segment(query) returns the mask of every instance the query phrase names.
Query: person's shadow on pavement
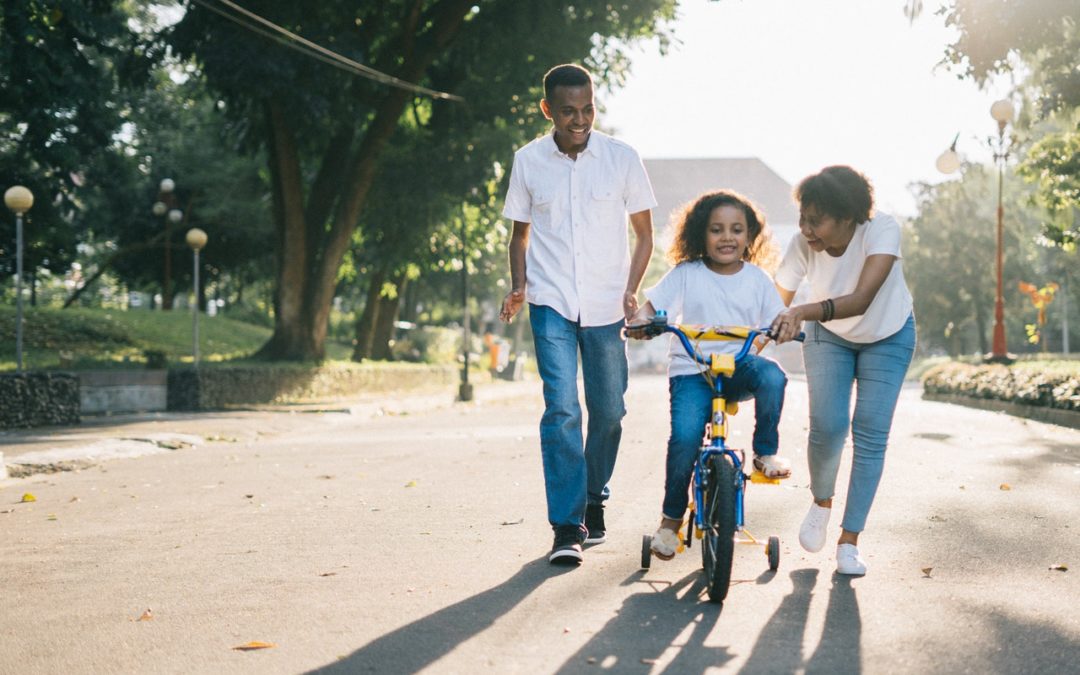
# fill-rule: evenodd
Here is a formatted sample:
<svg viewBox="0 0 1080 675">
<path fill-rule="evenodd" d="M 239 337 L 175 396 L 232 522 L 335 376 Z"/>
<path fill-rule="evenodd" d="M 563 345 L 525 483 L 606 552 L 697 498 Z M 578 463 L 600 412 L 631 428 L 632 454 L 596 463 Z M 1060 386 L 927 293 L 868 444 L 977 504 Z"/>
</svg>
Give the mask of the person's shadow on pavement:
<svg viewBox="0 0 1080 675">
<path fill-rule="evenodd" d="M 323 674 L 367 672 L 416 672 L 430 665 L 450 652 L 457 646 L 488 628 L 552 576 L 555 569 L 549 564 L 546 555 L 524 565 L 517 573 L 499 585 L 449 606 L 377 638 L 338 661 L 308 672 Z"/>
<path fill-rule="evenodd" d="M 784 598 L 762 630 L 749 657 L 740 673 L 795 673 L 803 663 L 802 646 L 812 593 L 819 571 L 815 569 L 799 569 L 791 572 L 793 591 Z"/>
<path fill-rule="evenodd" d="M 726 647 L 706 647 L 705 643 L 720 616 L 721 606 L 703 601 L 704 585 L 701 571 L 695 571 L 658 592 L 654 591 L 633 594 L 626 599 L 616 615 L 584 645 L 564 663 L 557 673 L 577 673 L 586 668 L 597 668 L 601 671 L 624 673 L 647 673 L 653 670 L 655 663 L 668 649 L 676 647 L 675 642 L 689 626 L 693 627 L 684 644 L 677 645 L 678 653 L 665 671 L 676 673 L 702 672 L 711 667 L 722 666 L 733 657 Z M 641 583 L 642 572 L 630 576 L 624 584 Z"/>
<path fill-rule="evenodd" d="M 852 577 L 834 573 L 822 637 L 814 653 L 806 664 L 805 673 L 833 673 L 837 672 L 858 673 L 862 671 L 861 654 L 861 619 L 855 590 L 852 586 Z"/>
</svg>

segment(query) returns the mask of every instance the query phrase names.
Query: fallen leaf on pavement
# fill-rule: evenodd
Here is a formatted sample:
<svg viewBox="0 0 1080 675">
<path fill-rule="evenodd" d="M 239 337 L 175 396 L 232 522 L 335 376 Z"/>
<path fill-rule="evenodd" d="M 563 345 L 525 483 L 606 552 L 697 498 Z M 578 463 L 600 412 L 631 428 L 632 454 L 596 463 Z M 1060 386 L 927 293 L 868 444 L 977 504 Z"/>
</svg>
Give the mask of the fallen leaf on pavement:
<svg viewBox="0 0 1080 675">
<path fill-rule="evenodd" d="M 998 488 L 1002 491 L 1007 491 L 1011 490 L 1011 486 L 1007 483 L 1002 483 Z"/>
<path fill-rule="evenodd" d="M 233 650 L 246 651 L 273 648 L 277 646 L 276 644 L 272 643 L 257 641 L 252 641 L 245 644 L 236 646 L 232 648 Z"/>
<path fill-rule="evenodd" d="M 504 526 L 523 524 L 522 523 L 524 522 L 524 518 L 523 517 L 515 521 L 504 521 L 500 524 Z"/>
<path fill-rule="evenodd" d="M 409 482 L 404 485 L 404 487 L 408 488 L 417 486 L 417 481 L 413 480 L 410 480 Z"/>
<path fill-rule="evenodd" d="M 317 476 L 317 479 L 327 480 L 331 480 L 335 478 L 335 476 L 331 475 L 321 475 Z"/>
<path fill-rule="evenodd" d="M 80 498 L 76 496 L 77 497 L 72 497 L 69 501 L 69 503 L 73 503 L 81 501 L 80 500 Z"/>
<path fill-rule="evenodd" d="M 1054 564 L 1049 567 L 1050 570 L 1059 571 L 1068 571 L 1068 566 L 1064 564 Z"/>
<path fill-rule="evenodd" d="M 320 573 L 319 577 L 320 576 L 323 577 L 327 577 L 336 575 L 338 573 L 334 572 L 328 572 L 326 573 Z"/>
<path fill-rule="evenodd" d="M 148 607 L 143 613 L 136 621 L 149 621 L 153 619 L 152 611 Z"/>
<path fill-rule="evenodd" d="M 930 578 L 931 577 L 931 573 L 933 569 L 932 567 L 929 567 L 925 568 L 920 569 L 926 578 Z"/>
<path fill-rule="evenodd" d="M 32 502 L 36 502 L 36 498 L 33 494 L 29 493 L 24 493 L 21 499 L 22 503 Z"/>
<path fill-rule="evenodd" d="M 47 520 L 51 521 L 55 521 L 58 520 L 56 514 L 48 514 Z"/>
</svg>

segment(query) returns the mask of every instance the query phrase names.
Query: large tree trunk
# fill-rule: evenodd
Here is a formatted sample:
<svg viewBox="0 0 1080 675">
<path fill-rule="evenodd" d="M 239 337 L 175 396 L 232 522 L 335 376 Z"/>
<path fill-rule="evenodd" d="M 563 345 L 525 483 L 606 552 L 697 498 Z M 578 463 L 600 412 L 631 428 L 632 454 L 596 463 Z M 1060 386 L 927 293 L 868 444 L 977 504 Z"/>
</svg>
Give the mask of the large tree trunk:
<svg viewBox="0 0 1080 675">
<path fill-rule="evenodd" d="M 378 300 L 385 277 L 385 270 L 378 269 L 373 272 L 369 285 L 364 309 L 356 323 L 355 340 L 352 361 L 359 362 L 371 357 L 374 334 L 374 327 L 377 320 L 380 307 Z"/>
<path fill-rule="evenodd" d="M 394 335 L 395 325 L 397 321 L 403 293 L 408 282 L 404 275 L 398 275 L 394 281 L 397 292 L 391 297 L 381 294 L 378 299 L 379 309 L 375 327 L 371 353 L 372 358 L 378 360 L 392 360 L 392 353 L 390 343 Z"/>
<path fill-rule="evenodd" d="M 325 340 L 338 272 L 375 176 L 378 160 L 397 127 L 400 117 L 413 94 L 393 87 L 381 101 L 352 159 L 347 161 L 354 127 L 343 127 L 331 135 L 305 210 L 303 196 L 303 179 L 297 147 L 280 102 L 272 99 L 266 104 L 270 133 L 270 165 L 274 198 L 275 224 L 278 236 L 278 281 L 274 335 L 258 352 L 260 357 L 285 360 L 322 360 L 325 355 Z M 473 4 L 472 0 L 452 0 L 439 7 L 431 40 L 419 49 L 410 39 L 416 27 L 405 27 L 400 80 L 417 83 L 434 60 L 458 34 Z"/>
</svg>

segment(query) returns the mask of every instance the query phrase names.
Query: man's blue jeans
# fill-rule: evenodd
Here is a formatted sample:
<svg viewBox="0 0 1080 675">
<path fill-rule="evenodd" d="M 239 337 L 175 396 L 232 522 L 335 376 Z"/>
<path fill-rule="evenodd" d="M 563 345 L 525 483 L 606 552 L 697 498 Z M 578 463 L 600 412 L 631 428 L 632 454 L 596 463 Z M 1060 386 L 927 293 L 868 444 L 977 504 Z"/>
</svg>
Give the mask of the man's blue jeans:
<svg viewBox="0 0 1080 675">
<path fill-rule="evenodd" d="M 625 341 L 621 333 L 623 321 L 604 326 L 582 327 L 577 321 L 570 321 L 548 306 L 530 304 L 530 321 L 533 333 L 538 368 L 543 382 L 545 409 L 540 425 L 541 447 L 549 520 L 552 526 L 582 526 L 586 503 L 602 504 L 610 494 L 608 483 L 613 472 L 622 432 L 621 421 L 625 414 L 624 395 L 627 389 L 628 371 Z M 582 429 L 582 411 L 579 401 L 577 380 L 579 351 L 581 360 L 588 422 L 587 433 L 583 444 Z"/>
<path fill-rule="evenodd" d="M 703 375 L 695 374 L 670 377 L 669 383 L 671 428 L 667 451 L 665 489 L 662 513 L 665 518 L 681 519 L 688 505 L 688 490 L 703 439 L 705 425 L 711 419 L 713 388 Z M 751 355 L 741 362 L 732 377 L 722 377 L 724 395 L 727 400 L 740 401 L 755 398 L 755 428 L 752 443 L 754 453 L 758 455 L 775 455 L 778 450 L 778 426 L 783 406 L 787 378 L 780 366 L 770 359 Z"/>
<path fill-rule="evenodd" d="M 877 342 L 865 344 L 853 343 L 841 338 L 815 322 L 807 322 L 803 351 L 809 395 L 810 423 L 808 454 L 812 495 L 821 501 L 833 497 L 843 447 L 850 426 L 854 451 L 842 528 L 855 533 L 862 532 L 881 478 L 889 434 L 900 390 L 914 351 L 916 338 L 913 315 L 898 332 Z M 856 389 L 855 406 L 852 414 L 851 397 L 853 383 Z"/>
</svg>

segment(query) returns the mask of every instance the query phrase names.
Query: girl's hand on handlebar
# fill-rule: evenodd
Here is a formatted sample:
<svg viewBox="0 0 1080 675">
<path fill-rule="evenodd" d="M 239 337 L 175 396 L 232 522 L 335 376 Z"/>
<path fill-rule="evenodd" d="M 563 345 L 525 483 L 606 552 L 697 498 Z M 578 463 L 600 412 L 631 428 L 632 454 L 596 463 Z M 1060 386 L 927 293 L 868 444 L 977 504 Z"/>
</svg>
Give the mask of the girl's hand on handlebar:
<svg viewBox="0 0 1080 675">
<path fill-rule="evenodd" d="M 801 331 L 803 319 L 796 308 L 790 308 L 780 313 L 774 320 L 771 325 L 772 339 L 778 344 L 782 344 L 796 338 Z"/>
</svg>

